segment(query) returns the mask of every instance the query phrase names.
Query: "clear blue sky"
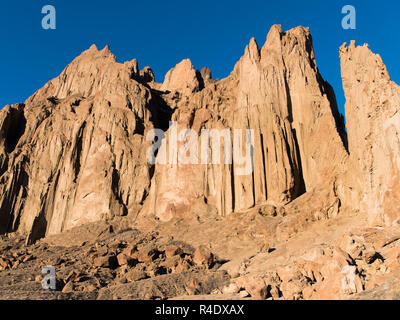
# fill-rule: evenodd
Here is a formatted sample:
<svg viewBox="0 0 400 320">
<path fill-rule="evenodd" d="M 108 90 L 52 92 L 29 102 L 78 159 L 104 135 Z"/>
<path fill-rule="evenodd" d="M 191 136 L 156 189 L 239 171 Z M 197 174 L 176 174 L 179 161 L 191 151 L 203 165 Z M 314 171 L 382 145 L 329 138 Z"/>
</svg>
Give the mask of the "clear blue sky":
<svg viewBox="0 0 400 320">
<path fill-rule="evenodd" d="M 400 51 L 399 28 L 400 5 L 398 1 L 347 0 L 322 1 L 312 0 L 299 1 L 239 0 L 204 0 L 200 1 L 180 0 L 159 1 L 131 0 L 94 1 L 60 0 L 16 0 L 0 2 L 0 108 L 7 104 L 22 102 L 48 81 L 58 75 L 75 57 L 95 43 L 100 50 L 108 43 L 120 62 L 137 58 L 140 67 L 151 66 L 158 81 L 162 82 L 166 72 L 183 58 L 190 58 L 197 69 L 206 66 L 211 67 L 214 78 L 226 77 L 242 54 L 251 37 L 255 37 L 261 47 L 272 24 L 281 24 L 284 30 L 300 25 L 311 27 L 318 65 L 323 77 L 333 85 L 338 98 L 339 110 L 343 112 L 344 99 L 340 74 L 338 51 L 340 45 L 353 39 L 359 44 L 369 43 L 372 50 L 382 56 L 394 81 L 400 83 L 400 64 L 398 55 Z M 341 26 L 341 8 L 348 3 L 357 8 L 357 30 L 343 30 Z M 54 5 L 57 11 L 57 30 L 45 30 L 41 29 L 42 7 L 47 4 Z"/>
</svg>

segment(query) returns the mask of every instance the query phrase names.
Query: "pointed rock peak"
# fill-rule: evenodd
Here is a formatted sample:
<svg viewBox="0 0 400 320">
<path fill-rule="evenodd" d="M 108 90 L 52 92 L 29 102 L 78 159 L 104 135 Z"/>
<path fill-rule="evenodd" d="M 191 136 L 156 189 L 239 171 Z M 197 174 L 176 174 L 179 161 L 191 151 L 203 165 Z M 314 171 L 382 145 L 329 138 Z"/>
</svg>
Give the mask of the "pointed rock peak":
<svg viewBox="0 0 400 320">
<path fill-rule="evenodd" d="M 282 29 L 281 25 L 273 25 L 270 30 L 267 36 L 266 42 L 264 46 L 271 47 L 277 47 L 281 46 L 282 39 L 285 37 L 291 39 L 296 39 L 296 42 L 299 41 L 302 43 L 306 43 L 312 40 L 310 31 L 308 27 L 299 26 L 291 29 L 285 32 Z"/>
<path fill-rule="evenodd" d="M 151 82 L 155 80 L 154 74 L 150 66 L 145 66 L 140 72 L 139 74 L 142 81 L 143 82 L 147 83 Z"/>
<path fill-rule="evenodd" d="M 348 132 L 350 157 L 354 162 L 355 174 L 360 187 L 360 211 L 368 214 L 369 225 L 397 224 L 399 220 L 399 207 L 393 199 L 397 199 L 399 192 L 399 186 L 398 182 L 400 173 L 400 144 L 398 138 L 400 131 L 400 87 L 391 80 L 387 69 L 380 55 L 373 53 L 367 44 L 357 47 L 355 41 L 351 41 L 350 46 L 342 45 L 340 51 L 341 70 L 346 101 L 345 109 L 346 115 L 346 125 Z"/>
<path fill-rule="evenodd" d="M 138 75 L 139 73 L 139 67 L 137 59 L 133 59 L 133 60 L 124 62 L 124 65 L 131 70 L 131 77 L 134 77 Z"/>
<path fill-rule="evenodd" d="M 193 69 L 194 71 L 194 67 L 190 59 L 186 58 L 188 59 L 184 59 L 175 66 L 175 68 L 180 69 L 178 68 L 182 69 L 189 70 Z"/>
<path fill-rule="evenodd" d="M 283 28 L 282 30 L 282 25 L 280 24 L 275 24 L 273 25 L 272 25 L 269 32 L 273 33 L 272 32 L 284 33 Z"/>
<path fill-rule="evenodd" d="M 248 46 L 246 46 L 245 53 L 250 59 L 254 61 L 258 61 L 260 57 L 260 53 L 259 50 L 258 45 L 255 38 L 253 36 L 250 41 Z"/>
<path fill-rule="evenodd" d="M 50 81 L 41 89 L 36 92 L 32 97 L 28 98 L 29 102 L 42 99 L 52 96 L 62 99 L 74 94 L 78 94 L 86 97 L 102 91 L 106 86 L 111 85 L 115 86 L 114 81 L 121 78 L 121 74 L 124 74 L 125 82 L 129 80 L 135 66 L 128 67 L 125 65 L 116 62 L 116 57 L 110 51 L 109 46 L 105 46 L 100 52 L 94 44 L 91 47 L 73 60 L 63 71 L 58 77 Z"/>
<path fill-rule="evenodd" d="M 280 25 L 274 25 L 269 32 L 265 43 L 260 51 L 262 64 L 267 64 L 271 58 L 281 60 L 283 56 L 291 56 L 295 59 L 302 59 L 306 58 L 312 66 L 314 68 L 316 68 L 315 55 L 314 53 L 312 37 L 309 28 L 299 26 L 284 32 Z"/>
<path fill-rule="evenodd" d="M 347 46 L 347 42 L 345 42 L 341 45 L 343 46 L 340 46 L 340 51 L 346 51 L 348 49 L 352 49 L 356 48 L 356 42 L 355 40 L 351 40 L 349 46 Z"/>
<path fill-rule="evenodd" d="M 283 28 L 282 30 L 282 25 L 278 24 L 273 24 L 275 25 L 272 25 L 269 31 L 268 35 L 278 34 L 279 35 L 284 33 Z"/>
<path fill-rule="evenodd" d="M 281 40 L 282 36 L 284 33 L 284 32 L 281 25 L 273 25 L 267 35 L 266 43 L 279 43 Z"/>
<path fill-rule="evenodd" d="M 77 57 L 74 61 L 79 60 L 77 61 L 91 59 L 95 57 L 102 57 L 107 58 L 111 57 L 114 61 L 116 61 L 116 57 L 112 54 L 108 45 L 106 45 L 103 49 L 99 51 L 96 45 L 92 44 L 89 49 L 85 50 L 82 54 Z"/>
<path fill-rule="evenodd" d="M 204 81 L 206 81 L 212 79 L 212 73 L 211 69 L 207 67 L 203 67 L 200 71 L 201 76 Z"/>
<path fill-rule="evenodd" d="M 247 61 L 251 63 L 258 62 L 262 59 L 263 56 L 268 56 L 268 52 L 270 48 L 281 50 L 281 40 L 284 33 L 282 29 L 281 25 L 273 25 L 268 33 L 266 42 L 265 43 L 261 50 L 260 50 L 256 40 L 254 37 L 251 38 L 249 43 L 246 47 L 244 52 L 244 56 L 242 56 L 240 60 L 236 63 L 233 72 L 232 70 L 232 75 L 236 74 L 240 70 L 240 66 Z"/>
<path fill-rule="evenodd" d="M 243 67 L 244 63 L 246 65 L 250 64 L 251 65 L 260 61 L 260 51 L 258 47 L 258 45 L 254 37 L 253 36 L 250 40 L 249 44 L 245 46 L 244 54 L 240 59 L 235 65 L 233 70 L 231 74 L 233 76 L 237 76 L 241 69 L 245 69 L 248 67 Z"/>
<path fill-rule="evenodd" d="M 240 66 L 244 63 L 248 63 L 252 64 L 260 61 L 260 51 L 256 40 L 253 36 L 250 40 L 249 44 L 245 47 L 244 54 L 239 61 L 235 64 L 234 69 L 231 74 L 237 74 L 235 73 L 239 72 Z"/>
<path fill-rule="evenodd" d="M 347 45 L 347 42 L 345 42 L 339 47 L 339 51 L 341 52 L 345 50 Z"/>
<path fill-rule="evenodd" d="M 102 53 L 109 54 L 111 53 L 109 45 L 106 45 L 101 51 Z"/>
<path fill-rule="evenodd" d="M 115 61 L 116 61 L 116 57 L 111 53 L 109 45 L 106 45 L 100 52 L 99 50 L 99 55 L 100 53 L 102 57 L 111 58 Z"/>
<path fill-rule="evenodd" d="M 88 51 L 93 52 L 97 52 L 98 50 L 97 46 L 94 44 L 92 44 L 88 50 Z"/>
<path fill-rule="evenodd" d="M 256 40 L 253 36 L 250 40 L 249 45 L 249 47 L 254 47 L 258 49 L 258 45 Z"/>
<path fill-rule="evenodd" d="M 94 44 L 92 44 L 89 49 L 87 49 L 80 54 L 77 58 L 81 57 L 79 56 L 92 55 L 98 53 L 98 49 L 96 45 Z"/>
<path fill-rule="evenodd" d="M 164 82 L 162 86 L 162 90 L 184 90 L 189 89 L 189 91 L 193 92 L 199 89 L 199 82 L 197 78 L 196 71 L 193 65 L 189 59 L 184 59 L 173 68 L 168 71 L 165 77 Z"/>
<path fill-rule="evenodd" d="M 277 52 L 281 52 L 282 43 L 282 39 L 285 33 L 282 29 L 281 25 L 273 25 L 267 35 L 266 40 L 263 46 L 260 51 L 261 60 L 267 60 L 270 55 L 270 51 Z"/>
</svg>

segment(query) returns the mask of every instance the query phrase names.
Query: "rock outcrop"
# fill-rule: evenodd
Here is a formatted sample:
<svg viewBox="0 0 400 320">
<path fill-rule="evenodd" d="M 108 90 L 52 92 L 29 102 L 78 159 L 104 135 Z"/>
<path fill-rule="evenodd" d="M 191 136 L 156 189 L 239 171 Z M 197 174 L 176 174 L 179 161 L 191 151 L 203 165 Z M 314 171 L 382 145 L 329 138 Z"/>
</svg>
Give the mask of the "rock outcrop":
<svg viewBox="0 0 400 320">
<path fill-rule="evenodd" d="M 189 59 L 184 59 L 173 68 L 167 72 L 164 82 L 161 89 L 165 91 L 170 90 L 168 91 L 178 90 L 190 94 L 200 89 L 200 83 L 198 78 L 198 74 Z"/>
<path fill-rule="evenodd" d="M 399 186 L 400 172 L 400 142 L 399 138 L 400 130 L 400 87 L 391 80 L 388 72 L 380 56 L 372 53 L 367 45 L 356 47 L 355 42 L 351 42 L 349 46 L 343 45 L 340 49 L 343 83 L 346 99 L 346 122 L 349 138 L 349 149 L 352 162 L 349 166 L 353 172 L 352 179 L 358 192 L 358 200 L 355 204 L 359 206 L 360 211 L 369 215 L 369 222 L 373 225 L 388 225 L 399 222 L 400 204 L 399 200 L 400 192 Z"/>
<path fill-rule="evenodd" d="M 163 83 L 157 83 L 150 66 L 140 70 L 136 59 L 120 64 L 107 47 L 100 51 L 94 46 L 81 54 L 56 78 L 47 83 L 24 103 L 5 107 L 0 114 L 0 189 L 3 195 L 0 200 L 0 233 L 19 231 L 28 234 L 28 242 L 90 222 L 107 220 L 127 215 L 129 220 L 155 218 L 162 221 L 206 214 L 225 216 L 235 212 L 244 212 L 256 206 L 287 207 L 287 212 L 296 212 L 278 227 L 283 240 L 313 221 L 335 217 L 347 208 L 369 215 L 371 222 L 391 224 L 398 220 L 397 184 L 400 165 L 397 159 L 400 152 L 398 110 L 399 88 L 390 79 L 381 59 L 364 46 L 356 48 L 354 44 L 341 48 L 342 72 L 347 101 L 346 110 L 349 144 L 343 117 L 339 114 L 333 89 L 322 77 L 317 67 L 311 35 L 307 28 L 300 27 L 284 32 L 280 26 L 273 25 L 261 49 L 253 37 L 228 78 L 220 80 L 212 79 L 210 69 L 196 70 L 189 59 L 185 59 L 168 72 Z M 163 136 L 155 140 L 153 128 L 164 130 Z M 152 150 L 157 151 L 154 163 L 147 157 Z M 159 144 L 157 150 L 149 148 L 156 140 Z M 213 156 L 216 150 L 221 152 L 220 158 Z M 231 158 L 223 152 L 232 150 Z"/>
<path fill-rule="evenodd" d="M 100 51 L 93 46 L 67 66 L 59 77 L 49 82 L 23 104 L 2 109 L 0 122 L 2 130 L 1 171 L 0 232 L 20 231 L 29 233 L 29 242 L 49 234 L 53 234 L 88 222 L 107 219 L 126 214 L 144 201 L 150 186 L 151 168 L 145 157 L 146 144 L 144 133 L 154 125 L 163 126 L 157 119 L 164 112 L 152 94 L 151 89 L 135 80 L 140 76 L 136 60 L 122 64 L 117 63 L 107 47 Z"/>
<path fill-rule="evenodd" d="M 285 204 L 295 199 L 302 194 L 328 181 L 332 181 L 337 169 L 347 158 L 346 145 L 346 137 L 343 121 L 338 112 L 334 94 L 330 86 L 322 79 L 317 68 L 309 29 L 299 27 L 284 33 L 280 26 L 274 26 L 269 33 L 265 44 L 260 51 L 254 37 L 245 50 L 244 55 L 236 65 L 230 76 L 220 81 L 209 84 L 201 91 L 189 96 L 184 93 L 178 98 L 172 93 L 164 97 L 175 110 L 172 118 L 177 124 L 176 132 L 186 128 L 193 129 L 199 137 L 201 129 L 231 130 L 242 129 L 244 142 L 246 129 L 253 129 L 254 149 L 252 153 L 252 172 L 244 176 L 237 173 L 243 169 L 241 165 L 224 163 L 221 157 L 220 164 L 204 165 L 171 164 L 163 165 L 156 164 L 154 182 L 143 212 L 154 214 L 165 221 L 178 214 L 186 214 L 190 211 L 208 211 L 217 212 L 224 216 L 236 211 L 242 211 L 262 203 Z M 178 147 L 174 151 L 170 148 L 168 132 L 164 141 L 165 149 L 175 153 L 172 159 L 178 159 Z M 178 66 L 192 65 L 185 59 Z M 193 70 L 189 83 L 195 80 Z M 186 84 L 188 77 L 181 77 Z M 190 66 L 186 70 L 192 70 Z"/>
</svg>

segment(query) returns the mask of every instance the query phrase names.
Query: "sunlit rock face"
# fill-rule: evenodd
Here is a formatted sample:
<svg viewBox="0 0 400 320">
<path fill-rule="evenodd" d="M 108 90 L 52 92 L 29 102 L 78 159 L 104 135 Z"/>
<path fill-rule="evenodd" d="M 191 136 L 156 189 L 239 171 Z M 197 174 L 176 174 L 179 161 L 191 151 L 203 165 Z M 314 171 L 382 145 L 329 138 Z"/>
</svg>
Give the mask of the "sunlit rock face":
<svg viewBox="0 0 400 320">
<path fill-rule="evenodd" d="M 340 49 L 343 82 L 346 98 L 346 111 L 347 127 L 349 135 L 349 148 L 351 160 L 351 170 L 356 173 L 353 180 L 357 182 L 356 188 L 359 198 L 357 204 L 362 212 L 368 212 L 370 224 L 377 225 L 398 223 L 400 216 L 399 188 L 400 168 L 400 102 L 400 87 L 391 80 L 388 72 L 380 56 L 372 53 L 367 45 L 356 47 L 355 42 L 351 42 L 349 46 L 343 45 Z"/>
<path fill-rule="evenodd" d="M 15 231 L 28 234 L 28 242 L 90 222 L 125 216 L 132 221 L 138 218 L 168 221 L 175 217 L 184 218 L 190 215 L 210 214 L 224 216 L 265 204 L 296 209 L 299 214 L 295 220 L 288 220 L 279 226 L 282 234 L 299 224 L 299 216 L 307 222 L 311 213 L 323 211 L 328 215 L 337 215 L 342 209 L 368 212 L 371 223 L 394 223 L 398 218 L 397 183 L 400 164 L 397 115 L 399 87 L 392 82 L 382 61 L 366 47 L 344 46 L 340 49 L 346 104 L 348 140 L 343 118 L 338 111 L 333 90 L 319 73 L 309 30 L 300 26 L 284 33 L 280 26 L 273 25 L 262 48 L 252 38 L 229 76 L 221 80 L 213 79 L 209 68 L 196 70 L 189 59 L 183 60 L 167 73 L 163 83 L 156 83 L 150 66 L 140 70 L 136 59 L 123 64 L 118 63 L 107 47 L 100 51 L 94 46 L 81 54 L 56 78 L 50 81 L 24 103 L 2 108 L 0 115 L 0 234 Z M 161 129 L 163 133 L 153 163 L 148 156 L 154 145 L 154 129 Z M 227 146 L 231 151 L 231 159 L 223 157 Z M 190 139 L 196 142 L 194 148 L 186 148 Z M 215 150 L 220 150 L 220 158 L 214 157 Z"/>
<path fill-rule="evenodd" d="M 1 111 L 1 124 L 2 142 L 1 161 L 2 173 L 0 186 L 2 193 L 0 208 L 0 229 L 2 233 L 14 230 L 29 232 L 32 240 L 85 223 L 127 214 L 131 210 L 135 210 L 144 200 L 150 185 L 150 167 L 145 158 L 146 141 L 144 139 L 145 132 L 157 122 L 157 108 L 150 89 L 134 79 L 139 75 L 136 60 L 120 65 L 107 48 L 99 51 L 93 46 L 72 62 L 56 79 L 52 80 L 21 105 L 8 106 Z"/>
<path fill-rule="evenodd" d="M 192 128 L 200 135 L 201 129 L 242 129 L 244 140 L 246 128 L 254 130 L 253 171 L 246 175 L 237 174 L 242 166 L 233 164 L 205 165 L 156 165 L 155 175 L 149 199 L 143 211 L 167 220 L 176 214 L 187 214 L 191 211 L 210 209 L 224 215 L 248 209 L 259 203 L 286 204 L 307 191 L 333 177 L 336 169 L 347 157 L 345 146 L 346 135 L 343 122 L 339 115 L 332 89 L 321 77 L 317 68 L 309 29 L 299 27 L 284 33 L 280 26 L 273 26 L 263 47 L 259 49 L 255 39 L 251 39 L 242 57 L 226 79 L 208 82 L 203 90 L 193 93 L 186 91 L 197 82 L 191 64 L 185 59 L 168 73 L 163 87 L 172 92 L 164 96 L 170 106 L 176 109 L 172 118 L 180 128 Z M 174 85 L 168 88 L 168 83 L 178 83 L 171 77 L 179 70 L 183 74 L 179 88 L 185 88 L 177 98 Z M 167 133 L 165 143 L 168 151 L 168 137 Z"/>
</svg>

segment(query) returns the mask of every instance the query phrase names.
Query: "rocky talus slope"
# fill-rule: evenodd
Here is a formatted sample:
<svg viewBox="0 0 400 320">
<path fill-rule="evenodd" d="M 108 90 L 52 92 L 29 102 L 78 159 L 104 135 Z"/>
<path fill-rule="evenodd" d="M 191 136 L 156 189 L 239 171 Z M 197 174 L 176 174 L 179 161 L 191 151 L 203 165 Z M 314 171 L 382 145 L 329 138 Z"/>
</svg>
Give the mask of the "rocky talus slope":
<svg viewBox="0 0 400 320">
<path fill-rule="evenodd" d="M 196 70 L 189 59 L 183 60 L 168 72 L 163 83 L 157 83 L 150 67 L 139 68 L 136 59 L 120 64 L 107 47 L 99 51 L 94 45 L 70 63 L 58 77 L 50 81 L 23 103 L 4 107 L 0 113 L 0 298 L 105 299 L 168 299 L 172 298 L 251 299 L 307 299 L 392 298 L 397 296 L 397 274 L 400 270 L 399 188 L 400 148 L 399 87 L 392 81 L 380 57 L 372 53 L 368 46 L 344 45 L 339 49 L 346 102 L 346 128 L 332 88 L 322 77 L 317 67 L 311 34 L 307 28 L 299 27 L 285 32 L 277 25 L 272 27 L 261 48 L 253 37 L 227 79 L 213 79 L 209 68 Z M 228 142 L 236 139 L 229 133 L 239 129 L 243 139 L 254 142 L 249 150 L 242 144 L 239 151 L 251 153 L 251 163 L 236 161 L 240 157 L 234 152 L 232 162 L 212 158 L 215 148 L 223 151 Z M 59 279 L 56 291 L 40 290 L 40 272 L 43 265 L 55 265 Z M 183 149 L 191 139 L 201 141 L 206 130 L 221 134 L 220 144 L 211 135 L 204 155 L 200 147 Z M 155 160 L 149 161 L 154 129 L 164 131 Z M 196 162 L 184 163 L 194 153 Z M 184 128 L 188 134 L 174 138 Z M 246 137 L 248 129 L 254 133 Z"/>
</svg>

